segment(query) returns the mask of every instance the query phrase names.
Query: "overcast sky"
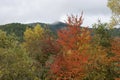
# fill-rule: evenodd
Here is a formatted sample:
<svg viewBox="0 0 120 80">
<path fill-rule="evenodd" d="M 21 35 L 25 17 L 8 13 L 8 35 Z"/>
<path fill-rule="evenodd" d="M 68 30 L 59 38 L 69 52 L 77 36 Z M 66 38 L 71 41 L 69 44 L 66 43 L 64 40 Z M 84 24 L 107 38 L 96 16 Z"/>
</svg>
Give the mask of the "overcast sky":
<svg viewBox="0 0 120 80">
<path fill-rule="evenodd" d="M 27 23 L 40 22 L 49 23 L 53 23 L 57 21 L 63 21 L 65 20 L 65 16 L 71 14 L 80 14 L 82 10 L 84 13 L 84 21 L 83 25 L 88 26 L 89 26 L 94 23 L 97 22 L 98 19 L 102 20 L 104 22 L 108 22 L 110 20 L 111 12 L 107 6 L 107 0 L 0 0 L 0 24 L 12 23 L 13 22 Z"/>
</svg>

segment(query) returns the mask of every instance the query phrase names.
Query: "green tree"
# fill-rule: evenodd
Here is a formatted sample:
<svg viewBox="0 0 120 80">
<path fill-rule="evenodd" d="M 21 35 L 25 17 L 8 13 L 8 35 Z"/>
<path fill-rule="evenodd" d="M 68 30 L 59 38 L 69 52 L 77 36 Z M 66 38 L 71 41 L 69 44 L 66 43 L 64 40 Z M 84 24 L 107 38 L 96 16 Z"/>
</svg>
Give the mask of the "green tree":
<svg viewBox="0 0 120 80">
<path fill-rule="evenodd" d="M 19 45 L 19 44 L 15 37 L 11 35 L 6 35 L 6 33 L 5 32 L 0 30 L 0 37 L 1 35 L 0 40 L 0 80 L 35 80 L 33 79 L 37 78 L 34 73 L 34 66 L 32 66 L 32 62 L 31 58 L 28 57 L 28 55 L 23 47 Z"/>
<path fill-rule="evenodd" d="M 14 34 L 9 35 L 5 34 L 7 33 L 1 30 L 0 31 L 0 47 L 3 48 L 7 48 L 14 47 L 14 45 L 17 41 L 16 42 L 17 39 Z"/>
<path fill-rule="evenodd" d="M 101 23 L 99 20 L 98 23 L 93 25 L 93 29 L 94 37 L 93 37 L 95 44 L 96 44 L 105 48 L 108 48 L 112 45 L 110 44 L 111 38 L 111 29 L 109 28 L 107 23 Z"/>
<path fill-rule="evenodd" d="M 115 63 L 114 63 L 112 58 L 114 57 L 114 53 L 113 53 L 111 48 L 112 46 L 111 42 L 113 41 L 111 35 L 111 30 L 105 22 L 105 24 L 100 22 L 100 20 L 98 23 L 93 26 L 93 30 L 94 34 L 93 39 L 91 45 L 90 53 L 91 55 L 88 66 L 88 75 L 87 75 L 85 80 L 113 80 L 119 75 L 117 74 L 115 69 L 116 69 Z"/>
</svg>

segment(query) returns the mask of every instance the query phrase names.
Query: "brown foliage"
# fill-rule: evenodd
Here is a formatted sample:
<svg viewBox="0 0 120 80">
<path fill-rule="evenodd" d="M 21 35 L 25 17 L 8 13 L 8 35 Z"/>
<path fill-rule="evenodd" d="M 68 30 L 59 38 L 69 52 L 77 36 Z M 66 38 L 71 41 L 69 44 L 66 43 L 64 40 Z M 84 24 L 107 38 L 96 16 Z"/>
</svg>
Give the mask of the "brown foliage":
<svg viewBox="0 0 120 80">
<path fill-rule="evenodd" d="M 117 62 L 117 66 L 119 66 L 120 68 L 120 62 L 119 64 L 120 60 L 120 38 L 115 38 L 112 43 L 112 51 L 114 54 L 113 58 L 112 56 L 112 61 L 115 62 Z M 120 71 L 119 70 L 119 72 L 120 72 Z"/>
</svg>

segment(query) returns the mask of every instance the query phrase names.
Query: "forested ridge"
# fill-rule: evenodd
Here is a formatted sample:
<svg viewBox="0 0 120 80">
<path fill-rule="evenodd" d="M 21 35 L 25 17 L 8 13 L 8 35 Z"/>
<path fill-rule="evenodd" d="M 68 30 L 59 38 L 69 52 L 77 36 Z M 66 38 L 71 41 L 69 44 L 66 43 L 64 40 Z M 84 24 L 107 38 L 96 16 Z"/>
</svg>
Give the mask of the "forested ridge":
<svg viewBox="0 0 120 80">
<path fill-rule="evenodd" d="M 62 22 L 59 22 L 51 24 L 43 23 L 31 23 L 27 24 L 17 23 L 11 23 L 3 25 L 0 25 L 0 29 L 4 31 L 8 34 L 15 34 L 18 38 L 19 36 L 19 40 L 22 41 L 23 41 L 24 32 L 26 29 L 27 28 L 34 28 L 37 24 L 41 25 L 42 28 L 47 28 L 51 30 L 55 35 L 56 33 L 59 29 L 60 29 L 64 28 L 67 24 Z M 120 37 L 119 34 L 120 36 L 120 28 L 114 28 L 114 30 L 113 28 L 111 32 L 112 34 L 111 35 L 115 37 L 116 35 L 116 37 Z M 89 27 L 87 28 L 91 30 L 94 28 L 89 28 Z"/>
</svg>

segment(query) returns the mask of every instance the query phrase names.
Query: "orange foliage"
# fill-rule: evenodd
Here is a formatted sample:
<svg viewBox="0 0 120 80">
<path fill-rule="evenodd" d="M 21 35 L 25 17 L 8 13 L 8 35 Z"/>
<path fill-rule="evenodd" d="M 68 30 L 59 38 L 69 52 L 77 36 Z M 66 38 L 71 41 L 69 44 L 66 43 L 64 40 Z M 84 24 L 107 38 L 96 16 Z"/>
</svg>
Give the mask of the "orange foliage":
<svg viewBox="0 0 120 80">
<path fill-rule="evenodd" d="M 82 79 L 82 78 L 85 74 L 86 70 L 85 68 L 85 64 L 86 64 L 88 60 L 87 53 L 89 47 L 89 43 L 91 39 L 90 32 L 88 29 L 89 28 L 82 28 L 80 27 L 83 21 L 82 16 L 79 17 L 79 18 L 76 16 L 71 16 L 73 17 L 68 17 L 68 19 L 67 24 L 68 24 L 66 28 L 59 31 L 58 32 L 58 40 L 57 40 L 59 45 L 62 47 L 62 54 L 58 55 L 55 59 L 55 60 L 51 66 L 51 69 L 52 73 L 56 76 L 52 78 L 56 80 L 68 80 L 73 79 L 75 80 Z"/>
<path fill-rule="evenodd" d="M 115 38 L 112 43 L 112 52 L 115 53 L 115 54 L 120 56 L 120 38 Z"/>
<path fill-rule="evenodd" d="M 64 29 L 58 31 L 58 43 L 64 50 L 65 51 L 71 50 L 76 51 L 81 51 L 81 49 L 85 49 L 83 50 L 87 49 L 86 43 L 87 44 L 88 44 L 90 40 L 91 36 L 90 35 L 90 30 L 89 32 L 88 28 L 82 27 L 84 28 L 80 27 L 83 21 L 82 16 L 79 17 L 81 18 L 77 18 L 77 15 L 76 17 L 74 16 L 70 17 L 68 17 L 68 23 L 67 21 L 68 26 Z"/>
<path fill-rule="evenodd" d="M 119 63 L 116 65 L 120 67 L 120 62 L 119 64 L 120 60 L 120 38 L 115 38 L 112 43 L 112 52 L 116 55 L 112 57 L 112 59 L 114 62 L 118 62 Z M 119 72 L 120 72 L 120 71 L 119 70 Z"/>
<path fill-rule="evenodd" d="M 120 78 L 116 78 L 115 80 L 120 80 Z"/>
<path fill-rule="evenodd" d="M 66 56 L 61 56 L 63 55 L 59 56 L 61 55 L 57 56 L 58 57 L 54 60 L 56 61 L 52 64 L 51 69 L 54 74 L 55 75 L 57 76 L 53 77 L 53 79 L 57 80 L 55 79 L 62 80 L 68 80 L 72 79 L 77 80 L 83 78 L 84 75 L 85 77 L 85 73 L 86 71 L 85 66 L 87 62 L 88 58 L 87 59 L 86 55 L 81 54 L 76 54 L 76 53 Z"/>
<path fill-rule="evenodd" d="M 112 57 L 113 62 L 116 62 L 116 65 L 119 69 L 120 67 L 120 38 L 114 38 L 113 42 L 112 43 L 112 51 L 115 55 L 116 56 Z M 117 73 L 120 74 L 120 70 L 118 70 Z M 120 80 L 120 78 L 118 79 L 116 80 Z"/>
</svg>

